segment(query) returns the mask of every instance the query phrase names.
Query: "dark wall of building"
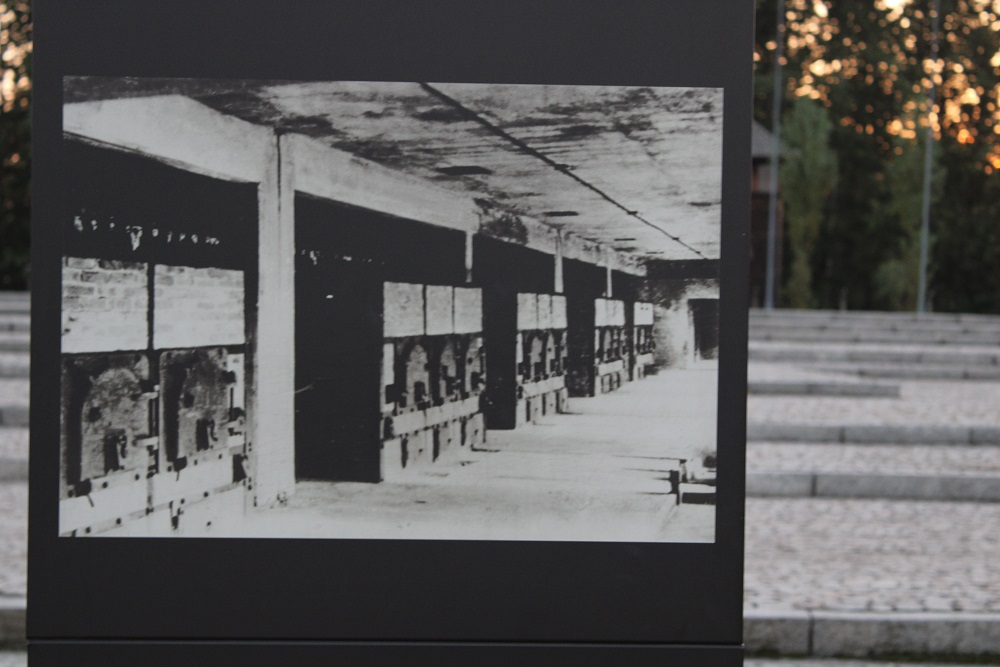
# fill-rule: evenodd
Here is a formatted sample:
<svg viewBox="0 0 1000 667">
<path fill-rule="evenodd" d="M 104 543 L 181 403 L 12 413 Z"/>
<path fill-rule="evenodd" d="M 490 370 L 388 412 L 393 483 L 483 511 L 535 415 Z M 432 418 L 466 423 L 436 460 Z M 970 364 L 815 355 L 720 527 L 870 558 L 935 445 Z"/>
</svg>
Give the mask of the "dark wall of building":
<svg viewBox="0 0 1000 667">
<path fill-rule="evenodd" d="M 455 285 L 465 282 L 465 234 L 375 212 L 299 195 L 296 199 L 296 274 L 295 285 L 296 313 L 295 331 L 296 359 L 296 474 L 298 478 L 379 481 L 380 445 L 379 421 L 382 342 L 383 285 L 384 281 Z"/>
<path fill-rule="evenodd" d="M 64 152 L 68 161 L 64 168 L 68 174 L 67 207 L 63 222 L 63 256 L 70 256 L 200 267 L 214 267 L 256 271 L 257 253 L 257 185 L 223 181 L 175 168 L 148 158 L 67 140 Z"/>
<path fill-rule="evenodd" d="M 514 244 L 476 235 L 473 241 L 473 271 L 474 285 L 483 289 L 484 328 L 487 365 L 487 399 L 486 414 L 488 428 L 509 429 L 514 428 L 516 420 L 517 361 L 516 356 L 517 315 L 517 296 L 518 292 L 549 293 L 553 291 L 555 276 L 555 264 L 553 256 Z"/>
<path fill-rule="evenodd" d="M 102 531 L 131 514 L 169 531 L 185 525 L 178 501 L 195 514 L 230 504 L 242 505 L 243 486 L 249 485 L 244 446 L 252 442 L 253 351 L 256 326 L 258 208 L 257 185 L 234 183 L 187 172 L 145 157 L 67 140 L 63 148 L 66 187 L 62 220 L 62 418 L 61 451 L 66 512 L 61 518 L 62 533 Z M 82 497 L 107 491 L 129 500 L 88 502 Z"/>
<path fill-rule="evenodd" d="M 563 264 L 564 290 L 567 298 L 568 352 L 567 385 L 571 396 L 589 396 L 594 394 L 594 363 L 595 359 L 594 336 L 595 299 L 603 297 L 607 283 L 606 268 L 576 260 L 565 259 Z"/>
<path fill-rule="evenodd" d="M 642 277 L 624 273 L 619 271 L 612 271 L 612 298 L 629 302 L 640 300 L 644 282 Z"/>
</svg>

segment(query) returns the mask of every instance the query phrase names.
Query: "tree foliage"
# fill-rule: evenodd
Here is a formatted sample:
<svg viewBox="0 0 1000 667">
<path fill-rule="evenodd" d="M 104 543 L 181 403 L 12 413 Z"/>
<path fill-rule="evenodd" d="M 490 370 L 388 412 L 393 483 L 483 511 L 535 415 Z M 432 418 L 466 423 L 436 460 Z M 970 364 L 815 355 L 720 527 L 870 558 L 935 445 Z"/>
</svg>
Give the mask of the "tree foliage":
<svg viewBox="0 0 1000 667">
<path fill-rule="evenodd" d="M 935 241 L 930 258 L 932 308 L 951 309 L 974 302 L 978 310 L 1000 311 L 1000 291 L 974 299 L 959 298 L 956 270 L 967 276 L 993 271 L 986 261 L 996 237 L 986 223 L 969 217 L 993 210 L 990 197 L 1000 196 L 1000 133 L 1000 0 L 941 0 L 939 58 L 931 59 L 932 25 L 931 0 L 759 0 L 757 22 L 755 116 L 770 126 L 777 1 L 783 2 L 787 24 L 783 109 L 790 110 L 796 98 L 809 98 L 822 105 L 834 129 L 830 143 L 838 158 L 838 178 L 821 223 L 812 266 L 816 304 L 823 307 L 908 308 L 914 305 L 920 207 L 913 204 L 922 186 L 923 137 L 929 124 L 936 142 L 935 196 L 931 219 Z M 927 105 L 933 83 L 938 98 L 933 110 Z"/>
<path fill-rule="evenodd" d="M 30 151 L 30 70 L 32 46 L 30 12 L 28 0 L 0 0 L 0 58 L 2 62 L 2 74 L 0 78 L 0 169 L 0 289 L 25 289 L 28 283 L 29 265 L 30 192 L 29 185 Z"/>
<path fill-rule="evenodd" d="M 786 237 L 789 243 L 790 268 L 783 296 L 787 306 L 801 308 L 815 306 L 812 275 L 813 255 L 829 197 L 835 188 L 838 175 L 837 156 L 828 143 L 834 126 L 821 104 L 801 96 L 795 100 L 783 126 L 783 141 L 786 151 L 779 173 L 784 195 Z"/>
</svg>

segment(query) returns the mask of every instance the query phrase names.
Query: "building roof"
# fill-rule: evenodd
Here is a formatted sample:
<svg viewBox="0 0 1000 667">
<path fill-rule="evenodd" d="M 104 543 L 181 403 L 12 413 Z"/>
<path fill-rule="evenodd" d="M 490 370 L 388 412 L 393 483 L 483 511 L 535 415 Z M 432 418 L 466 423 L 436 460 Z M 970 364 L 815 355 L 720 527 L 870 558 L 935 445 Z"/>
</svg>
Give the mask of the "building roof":
<svg viewBox="0 0 1000 667">
<path fill-rule="evenodd" d="M 216 110 L 278 131 L 304 134 L 335 148 L 510 210 L 625 253 L 655 259 L 715 259 L 719 258 L 721 209 L 723 90 L 707 88 L 591 87 L 587 86 L 341 82 L 274 82 L 80 78 L 67 81 L 66 102 L 180 93 Z M 759 132 L 755 123 L 753 138 L 756 158 Z"/>
</svg>

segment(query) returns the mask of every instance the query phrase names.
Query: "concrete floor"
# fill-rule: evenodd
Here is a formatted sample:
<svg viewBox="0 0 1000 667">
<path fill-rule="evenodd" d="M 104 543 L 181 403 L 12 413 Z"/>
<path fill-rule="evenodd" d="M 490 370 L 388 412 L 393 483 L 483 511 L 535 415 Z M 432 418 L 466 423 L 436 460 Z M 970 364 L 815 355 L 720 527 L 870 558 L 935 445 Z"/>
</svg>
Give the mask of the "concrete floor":
<svg viewBox="0 0 1000 667">
<path fill-rule="evenodd" d="M 703 474 L 701 462 L 706 454 L 715 452 L 717 370 L 710 368 L 664 371 L 599 397 L 571 399 L 569 414 L 548 415 L 539 423 L 511 431 L 490 431 L 484 449 L 460 451 L 401 482 L 374 484 L 318 482 L 300 482 L 286 505 L 258 511 L 233 529 L 233 536 L 276 537 L 598 541 L 659 541 L 714 542 L 715 508 L 710 505 L 675 505 L 667 474 L 686 458 L 689 472 Z"/>
</svg>

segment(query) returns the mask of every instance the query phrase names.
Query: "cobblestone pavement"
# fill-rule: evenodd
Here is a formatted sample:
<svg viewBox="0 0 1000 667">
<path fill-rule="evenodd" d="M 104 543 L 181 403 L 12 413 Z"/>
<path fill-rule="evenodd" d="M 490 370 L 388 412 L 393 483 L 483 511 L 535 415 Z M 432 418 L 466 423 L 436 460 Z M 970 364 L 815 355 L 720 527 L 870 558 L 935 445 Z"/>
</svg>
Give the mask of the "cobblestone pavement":
<svg viewBox="0 0 1000 667">
<path fill-rule="evenodd" d="M 11 459 L 28 459 L 29 430 L 26 428 L 14 428 L 0 427 L 0 459 L 8 458 Z"/>
<path fill-rule="evenodd" d="M 5 482 L 0 484 L 0 595 L 24 596 L 26 589 L 27 520 L 27 483 L 19 483 Z"/>
<path fill-rule="evenodd" d="M 754 472 L 809 472 L 887 474 L 933 474 L 937 473 L 991 475 L 1000 473 L 1000 447 L 956 445 L 886 445 L 763 443 L 747 443 L 747 470 Z"/>
<path fill-rule="evenodd" d="M 1000 505 L 950 502 L 802 499 L 748 499 L 746 523 L 745 608 L 874 612 L 1000 612 Z"/>
<path fill-rule="evenodd" d="M 813 424 L 848 425 L 857 424 L 1000 426 L 1000 382 L 946 382 L 934 381 L 918 382 L 900 382 L 901 398 L 851 399 L 840 397 L 749 396 L 747 408 L 749 422 L 787 422 Z"/>
</svg>

